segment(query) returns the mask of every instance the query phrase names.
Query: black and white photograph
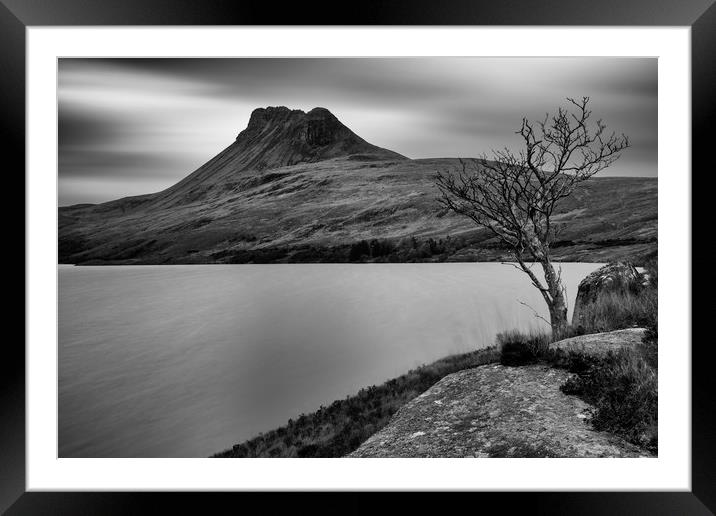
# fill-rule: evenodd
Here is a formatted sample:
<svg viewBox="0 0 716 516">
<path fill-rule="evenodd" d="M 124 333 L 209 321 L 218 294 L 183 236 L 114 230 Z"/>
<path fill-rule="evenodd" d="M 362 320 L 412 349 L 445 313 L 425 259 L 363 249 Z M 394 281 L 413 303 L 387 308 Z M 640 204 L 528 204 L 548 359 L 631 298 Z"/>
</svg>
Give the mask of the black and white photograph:
<svg viewBox="0 0 716 516">
<path fill-rule="evenodd" d="M 658 59 L 649 57 L 67 58 L 57 59 L 58 223 L 58 454 L 60 458 L 644 458 L 658 458 Z"/>
</svg>

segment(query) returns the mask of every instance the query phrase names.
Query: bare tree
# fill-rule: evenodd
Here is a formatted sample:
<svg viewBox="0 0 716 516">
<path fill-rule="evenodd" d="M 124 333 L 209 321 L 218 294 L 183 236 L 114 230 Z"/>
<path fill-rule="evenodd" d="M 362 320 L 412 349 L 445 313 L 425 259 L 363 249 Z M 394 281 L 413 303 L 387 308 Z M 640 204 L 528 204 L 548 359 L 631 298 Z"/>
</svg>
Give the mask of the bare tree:
<svg viewBox="0 0 716 516">
<path fill-rule="evenodd" d="M 440 191 L 439 202 L 448 209 L 470 218 L 479 226 L 488 230 L 509 248 L 519 266 L 529 277 L 532 283 L 540 292 L 549 309 L 550 323 L 554 337 L 562 335 L 567 327 L 567 306 L 560 274 L 554 267 L 550 253 L 550 245 L 557 237 L 558 227 L 553 222 L 554 211 L 560 200 L 571 195 L 577 186 L 612 164 L 630 144 L 626 135 L 606 134 L 606 125 L 601 120 L 590 122 L 589 97 L 583 97 L 580 102 L 568 97 L 568 108 L 560 107 L 554 116 L 546 115 L 544 120 L 535 124 L 523 117 L 521 129 L 516 132 L 523 140 L 524 148 L 516 153 L 508 149 L 493 152 L 491 161 L 484 154 L 477 160 L 460 160 L 461 170 L 454 172 L 441 172 L 437 174 L 436 183 Z M 540 263 L 544 273 L 544 282 L 535 274 L 529 262 Z"/>
</svg>

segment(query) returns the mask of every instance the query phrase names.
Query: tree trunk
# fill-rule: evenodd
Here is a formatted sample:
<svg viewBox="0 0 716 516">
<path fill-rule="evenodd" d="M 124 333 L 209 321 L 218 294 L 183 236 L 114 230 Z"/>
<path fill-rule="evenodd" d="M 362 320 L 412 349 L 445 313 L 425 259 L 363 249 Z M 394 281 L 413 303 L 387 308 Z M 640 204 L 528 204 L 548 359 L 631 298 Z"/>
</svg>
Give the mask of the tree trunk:
<svg viewBox="0 0 716 516">
<path fill-rule="evenodd" d="M 558 341 L 566 332 L 568 324 L 567 317 L 567 306 L 563 295 L 560 290 L 559 293 L 553 296 L 553 303 L 549 306 L 550 320 L 553 338 Z"/>
<path fill-rule="evenodd" d="M 552 264 L 548 257 L 545 257 L 541 264 L 543 268 L 551 302 L 548 302 L 553 339 L 557 340 L 566 334 L 568 325 L 566 300 L 560 276 L 556 273 Z"/>
<path fill-rule="evenodd" d="M 545 250 L 532 247 L 530 251 L 534 259 L 539 262 L 544 272 L 546 287 L 541 281 L 524 261 L 521 252 L 515 252 L 514 255 L 519 264 L 521 269 L 529 276 L 534 286 L 539 289 L 548 307 L 550 318 L 550 322 L 553 339 L 558 340 L 564 336 L 567 332 L 568 327 L 567 310 L 567 305 L 563 287 L 561 281 L 561 274 L 556 273 L 549 257 L 549 252 L 547 247 Z"/>
</svg>

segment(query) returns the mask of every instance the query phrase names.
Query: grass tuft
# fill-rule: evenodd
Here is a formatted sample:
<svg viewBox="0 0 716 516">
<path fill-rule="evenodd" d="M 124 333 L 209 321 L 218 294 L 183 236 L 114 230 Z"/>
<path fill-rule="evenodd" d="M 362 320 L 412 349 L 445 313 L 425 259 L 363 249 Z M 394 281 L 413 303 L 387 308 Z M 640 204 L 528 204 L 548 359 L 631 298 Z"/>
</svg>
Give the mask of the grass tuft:
<svg viewBox="0 0 716 516">
<path fill-rule="evenodd" d="M 657 307 L 657 298 L 655 289 L 648 288 L 638 293 L 627 291 L 620 292 L 616 291 L 604 292 L 599 295 L 594 303 L 587 305 L 583 312 L 583 333 L 597 333 L 632 327 L 644 327 L 650 322 Z"/>
<path fill-rule="evenodd" d="M 496 340 L 498 348 L 500 351 L 500 364 L 507 366 L 522 366 L 539 362 L 546 351 L 551 340 L 548 334 L 539 332 L 532 332 L 525 334 L 515 330 L 498 333 Z"/>
</svg>

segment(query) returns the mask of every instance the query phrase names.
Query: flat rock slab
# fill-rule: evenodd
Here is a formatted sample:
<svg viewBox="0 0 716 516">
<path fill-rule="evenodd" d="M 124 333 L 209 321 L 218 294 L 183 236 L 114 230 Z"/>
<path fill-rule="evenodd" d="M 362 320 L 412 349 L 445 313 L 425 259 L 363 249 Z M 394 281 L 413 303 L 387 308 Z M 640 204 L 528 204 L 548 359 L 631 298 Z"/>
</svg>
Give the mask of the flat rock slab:
<svg viewBox="0 0 716 516">
<path fill-rule="evenodd" d="M 635 346 L 641 342 L 645 332 L 645 328 L 630 328 L 621 330 L 578 336 L 566 339 L 549 344 L 551 349 L 562 349 L 566 351 L 580 352 L 596 356 L 606 355 L 610 351 L 615 351 L 620 348 L 625 347 L 631 347 Z"/>
<path fill-rule="evenodd" d="M 569 372 L 540 365 L 520 367 L 512 367 L 490 364 L 452 374 L 444 378 L 424 393 L 400 409 L 386 427 L 372 436 L 348 457 L 642 457 L 652 457 L 650 454 L 614 435 L 593 430 L 587 421 L 590 406 L 576 397 L 563 394 L 558 388 L 569 376 Z"/>
</svg>

